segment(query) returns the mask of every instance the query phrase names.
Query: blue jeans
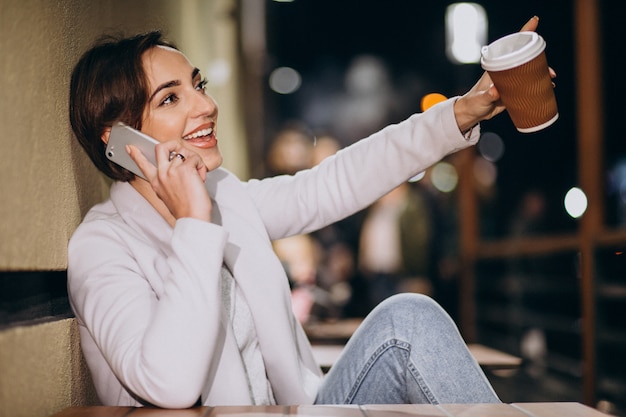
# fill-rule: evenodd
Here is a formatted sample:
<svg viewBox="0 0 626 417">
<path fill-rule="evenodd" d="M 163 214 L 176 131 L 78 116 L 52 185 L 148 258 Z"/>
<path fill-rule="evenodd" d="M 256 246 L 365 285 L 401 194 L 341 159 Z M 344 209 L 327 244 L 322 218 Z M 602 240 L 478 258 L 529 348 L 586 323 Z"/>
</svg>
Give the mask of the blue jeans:
<svg viewBox="0 0 626 417">
<path fill-rule="evenodd" d="M 433 299 L 420 294 L 399 294 L 386 299 L 371 312 L 351 338 L 340 357 L 326 376 L 316 399 L 316 404 L 382 404 L 427 403 L 434 404 L 457 403 L 499 403 L 500 401 L 480 367 L 472 356 L 452 319 Z"/>
</svg>

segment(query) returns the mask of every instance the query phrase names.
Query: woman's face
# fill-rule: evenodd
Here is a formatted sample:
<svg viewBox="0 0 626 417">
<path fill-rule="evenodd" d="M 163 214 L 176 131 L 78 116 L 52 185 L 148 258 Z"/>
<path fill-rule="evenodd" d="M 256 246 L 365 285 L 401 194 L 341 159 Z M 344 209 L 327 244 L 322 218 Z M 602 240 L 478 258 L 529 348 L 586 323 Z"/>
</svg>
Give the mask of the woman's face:
<svg viewBox="0 0 626 417">
<path fill-rule="evenodd" d="M 217 103 L 205 92 L 205 82 L 198 71 L 181 52 L 168 47 L 158 46 L 144 53 L 143 66 L 149 83 L 149 100 L 143 115 L 142 131 L 161 142 L 176 140 L 181 142 L 183 146 L 199 154 L 210 171 L 222 165 L 222 156 L 217 143 L 216 128 L 218 112 Z"/>
</svg>

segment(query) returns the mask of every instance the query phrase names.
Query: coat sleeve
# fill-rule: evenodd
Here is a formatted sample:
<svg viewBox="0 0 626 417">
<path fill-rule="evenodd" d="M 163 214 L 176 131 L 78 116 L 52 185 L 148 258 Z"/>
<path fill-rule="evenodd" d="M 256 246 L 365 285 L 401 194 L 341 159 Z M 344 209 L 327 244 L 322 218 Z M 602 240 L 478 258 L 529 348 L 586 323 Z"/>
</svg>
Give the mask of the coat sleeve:
<svg viewBox="0 0 626 417">
<path fill-rule="evenodd" d="M 469 138 L 465 138 L 459 130 L 454 115 L 453 108 L 455 97 L 434 106 L 424 113 L 416 114 L 401 123 L 389 126 L 380 131 L 345 148 L 312 169 L 300 172 L 293 176 L 281 176 L 259 181 L 255 180 L 248 182 L 248 188 L 260 212 L 271 239 L 277 239 L 295 234 L 311 232 L 348 216 L 366 207 L 401 183 L 431 166 L 447 155 L 477 143 L 480 134 L 478 127 L 473 129 Z"/>
<path fill-rule="evenodd" d="M 182 219 L 177 222 L 172 235 L 171 252 L 162 258 L 162 263 L 154 262 L 155 256 L 143 256 L 148 247 L 140 238 L 114 222 L 100 220 L 84 222 L 72 237 L 68 249 L 68 288 L 73 309 L 79 322 L 83 323 L 101 354 L 116 377 L 129 393 L 141 402 L 169 408 L 190 407 L 198 398 L 206 380 L 210 360 L 218 355 L 225 332 L 222 326 L 222 304 L 220 296 L 220 273 L 226 237 L 225 232 L 218 226 L 192 219 Z"/>
</svg>

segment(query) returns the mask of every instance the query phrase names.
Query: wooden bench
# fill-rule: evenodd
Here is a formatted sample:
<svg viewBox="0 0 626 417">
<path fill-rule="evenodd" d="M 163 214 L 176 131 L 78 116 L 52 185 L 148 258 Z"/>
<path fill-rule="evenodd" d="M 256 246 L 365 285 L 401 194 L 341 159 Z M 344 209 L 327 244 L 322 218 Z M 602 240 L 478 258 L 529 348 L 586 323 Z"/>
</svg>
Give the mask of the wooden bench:
<svg viewBox="0 0 626 417">
<path fill-rule="evenodd" d="M 333 406 L 317 405 L 293 406 L 237 406 L 197 407 L 179 410 L 168 410 L 153 408 L 116 407 L 69 407 L 51 417 L 288 417 L 292 416 L 307 417 L 467 417 L 550 417 L 558 416 L 569 417 L 607 417 L 607 415 L 587 406 L 577 403 L 564 402 L 562 403 L 523 403 L 501 404 L 450 404 L 432 405 L 428 404 L 410 405 L 337 405 Z"/>
</svg>

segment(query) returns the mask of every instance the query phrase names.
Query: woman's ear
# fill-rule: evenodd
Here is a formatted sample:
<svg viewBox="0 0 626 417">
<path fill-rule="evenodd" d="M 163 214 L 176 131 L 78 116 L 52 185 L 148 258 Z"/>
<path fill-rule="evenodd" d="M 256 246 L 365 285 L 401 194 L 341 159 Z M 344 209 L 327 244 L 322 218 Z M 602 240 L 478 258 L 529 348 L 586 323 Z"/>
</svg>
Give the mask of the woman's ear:
<svg viewBox="0 0 626 417">
<path fill-rule="evenodd" d="M 106 144 L 104 145 L 108 144 L 108 142 L 111 130 L 111 127 L 107 127 L 101 136 L 101 140 Z"/>
</svg>

